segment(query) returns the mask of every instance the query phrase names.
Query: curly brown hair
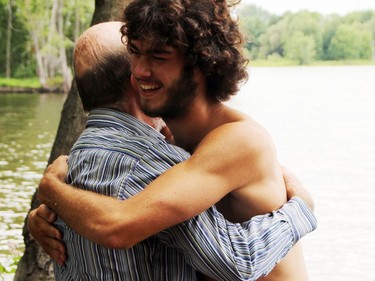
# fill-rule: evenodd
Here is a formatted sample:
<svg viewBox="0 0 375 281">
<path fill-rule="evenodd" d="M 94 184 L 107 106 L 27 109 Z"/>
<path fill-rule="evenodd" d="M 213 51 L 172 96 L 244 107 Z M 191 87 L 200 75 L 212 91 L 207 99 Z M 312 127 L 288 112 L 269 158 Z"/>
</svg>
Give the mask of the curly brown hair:
<svg viewBox="0 0 375 281">
<path fill-rule="evenodd" d="M 225 0 L 133 0 L 126 8 L 124 14 L 124 24 L 121 30 L 123 36 L 129 40 L 151 40 L 155 46 L 165 44 L 175 47 L 184 55 L 187 66 L 198 66 L 206 78 L 207 88 L 207 94 L 210 99 L 218 101 L 225 101 L 238 92 L 239 88 L 239 83 L 244 81 L 249 77 L 246 70 L 247 62 L 242 53 L 243 38 L 239 30 L 237 22 L 231 17 L 230 8 L 233 4 L 238 4 L 239 0 L 230 4 Z"/>
</svg>

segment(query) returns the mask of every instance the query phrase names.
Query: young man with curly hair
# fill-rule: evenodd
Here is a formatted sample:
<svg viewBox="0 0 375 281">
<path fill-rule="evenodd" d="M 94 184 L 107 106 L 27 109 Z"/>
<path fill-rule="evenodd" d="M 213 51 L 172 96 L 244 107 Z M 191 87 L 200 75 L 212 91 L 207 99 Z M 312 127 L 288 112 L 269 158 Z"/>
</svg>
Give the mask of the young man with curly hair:
<svg viewBox="0 0 375 281">
<path fill-rule="evenodd" d="M 176 144 L 188 150 L 193 156 L 178 166 L 179 170 L 175 169 L 170 177 L 174 177 L 179 185 L 179 174 L 188 173 L 193 181 L 207 180 L 206 192 L 202 198 L 202 193 L 191 191 L 186 197 L 196 197 L 191 201 L 196 202 L 194 209 L 202 210 L 202 201 L 210 205 L 214 203 L 226 218 L 234 222 L 241 222 L 254 216 L 275 210 L 286 202 L 286 194 L 281 171 L 271 139 L 267 132 L 252 118 L 226 106 L 222 102 L 237 93 L 239 84 L 247 78 L 246 60 L 241 53 L 241 49 L 243 40 L 236 22 L 232 18 L 225 0 L 199 1 L 182 0 L 178 1 L 163 1 L 139 0 L 130 4 L 125 11 L 125 24 L 122 29 L 122 33 L 127 39 L 131 60 L 133 80 L 140 94 L 142 110 L 149 116 L 162 117 L 172 132 Z M 266 280 L 291 280 L 300 281 L 308 279 L 301 246 L 298 243 Z"/>
<path fill-rule="evenodd" d="M 221 103 L 238 91 L 238 83 L 247 79 L 246 62 L 240 51 L 242 37 L 225 1 L 203 0 L 135 0 L 125 9 L 125 24 L 121 29 L 131 55 L 132 84 L 139 90 L 141 108 L 149 116 L 162 117 L 172 132 L 175 144 L 182 147 L 191 153 L 191 157 L 163 173 L 142 192 L 124 201 L 117 201 L 110 197 L 101 198 L 100 204 L 95 194 L 85 194 L 62 183 L 65 175 L 58 168 L 64 165 L 62 159 L 48 169 L 40 185 L 40 199 L 51 207 L 63 220 L 80 234 L 100 244 L 113 248 L 127 248 L 164 229 L 193 217 L 215 204 L 217 209 L 230 221 L 243 222 L 260 214 L 271 212 L 289 204 L 294 204 L 294 208 L 303 210 L 308 227 L 302 233 L 307 233 L 316 227 L 312 213 L 301 199 L 293 198 L 288 202 L 283 177 L 270 136 L 255 120 Z M 282 257 L 287 256 L 266 278 L 270 280 L 308 280 L 299 243 L 287 254 L 290 249 L 300 237 L 294 233 L 290 242 L 279 242 L 272 225 L 258 242 L 270 235 L 274 237 L 261 244 L 266 248 L 255 252 L 248 249 L 258 240 L 250 240 L 239 247 L 249 255 L 236 256 L 236 265 L 231 269 L 223 268 L 221 257 L 216 260 L 202 258 L 202 263 L 207 262 L 219 272 L 207 270 L 207 266 L 190 261 L 198 270 L 211 277 L 222 280 L 255 280 L 267 274 Z M 292 219 L 282 209 L 269 216 L 270 220 L 279 215 L 293 225 Z M 258 271 L 252 267 L 265 258 L 269 264 Z M 180 242 L 164 232 L 164 241 L 171 244 Z M 194 238 L 192 243 L 200 254 L 205 245 L 194 244 Z M 272 243 L 282 243 L 282 252 Z M 77 218 L 75 211 L 81 213 Z M 227 248 L 230 244 L 220 245 Z"/>
</svg>

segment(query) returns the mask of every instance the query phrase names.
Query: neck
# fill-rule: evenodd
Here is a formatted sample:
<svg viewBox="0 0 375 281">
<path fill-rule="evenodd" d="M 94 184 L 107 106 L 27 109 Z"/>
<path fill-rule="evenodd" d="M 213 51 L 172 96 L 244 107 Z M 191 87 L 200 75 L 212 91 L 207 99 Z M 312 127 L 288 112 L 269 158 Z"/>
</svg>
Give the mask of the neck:
<svg viewBox="0 0 375 281">
<path fill-rule="evenodd" d="M 225 106 L 221 102 L 210 103 L 206 101 L 201 101 L 199 99 L 193 104 L 191 108 L 184 116 L 177 118 L 164 120 L 174 136 L 175 144 L 183 148 L 192 154 L 200 142 L 208 133 L 222 123 Z"/>
<path fill-rule="evenodd" d="M 143 112 L 140 108 L 136 95 L 129 93 L 128 92 L 128 97 L 117 103 L 110 106 L 109 107 L 113 109 L 117 110 L 121 112 L 126 113 L 149 125 L 158 131 L 162 131 L 165 126 L 165 125 L 164 121 L 160 118 L 154 118 L 150 117 Z"/>
</svg>

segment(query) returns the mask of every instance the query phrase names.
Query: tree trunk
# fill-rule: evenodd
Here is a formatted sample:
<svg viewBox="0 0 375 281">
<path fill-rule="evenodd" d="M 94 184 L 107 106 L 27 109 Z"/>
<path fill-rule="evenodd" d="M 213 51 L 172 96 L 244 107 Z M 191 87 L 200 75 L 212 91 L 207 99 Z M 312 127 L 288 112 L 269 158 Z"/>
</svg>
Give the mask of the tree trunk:
<svg viewBox="0 0 375 281">
<path fill-rule="evenodd" d="M 59 55 L 59 59 L 61 63 L 61 70 L 63 78 L 63 83 L 62 88 L 64 93 L 67 93 L 72 82 L 71 72 L 69 67 L 68 66 L 66 52 L 64 36 L 63 31 L 63 15 L 62 13 L 64 0 L 60 0 L 58 3 L 57 20 L 57 31 L 61 40 L 60 39 Z"/>
<path fill-rule="evenodd" d="M 58 156 L 62 154 L 68 154 L 72 145 L 76 140 L 83 129 L 86 118 L 78 95 L 74 79 L 72 85 L 61 114 L 61 118 L 56 137 L 50 156 L 48 163 L 50 163 Z M 14 281 L 29 281 L 54 280 L 52 263 L 50 259 L 41 248 L 40 246 L 33 238 L 30 234 L 27 227 L 27 216 L 23 229 L 23 233 L 25 245 L 25 252 L 18 265 Z M 131 0 L 95 0 L 95 10 L 91 25 L 102 22 L 114 20 L 121 20 L 124 7 Z M 37 190 L 32 198 L 30 210 L 38 207 L 39 203 L 37 199 Z"/>
<path fill-rule="evenodd" d="M 74 31 L 74 41 L 75 41 L 79 38 L 80 22 L 80 16 L 79 2 L 77 2 L 81 0 L 75 0 L 75 14 Z"/>
<path fill-rule="evenodd" d="M 7 26 L 6 51 L 6 72 L 5 74 L 6 78 L 10 78 L 11 76 L 11 49 L 12 29 L 12 17 L 13 17 L 12 13 L 13 5 L 12 0 L 9 0 L 8 5 L 8 22 Z"/>
<path fill-rule="evenodd" d="M 39 81 L 43 89 L 47 87 L 47 75 L 44 63 L 43 62 L 43 58 L 40 49 L 38 41 L 38 36 L 33 30 L 30 35 L 31 35 L 34 47 L 37 65 L 37 72 Z"/>
</svg>

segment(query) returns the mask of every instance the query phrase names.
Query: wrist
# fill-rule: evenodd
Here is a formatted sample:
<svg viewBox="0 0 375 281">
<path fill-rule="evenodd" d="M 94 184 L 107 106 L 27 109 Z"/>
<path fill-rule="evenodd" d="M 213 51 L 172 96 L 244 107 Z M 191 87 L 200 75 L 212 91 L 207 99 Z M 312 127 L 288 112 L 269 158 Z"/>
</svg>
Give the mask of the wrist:
<svg viewBox="0 0 375 281">
<path fill-rule="evenodd" d="M 54 183 L 57 179 L 56 176 L 50 173 L 45 173 L 42 178 L 39 184 L 38 193 L 38 197 L 41 203 L 45 204 L 51 208 L 54 203 L 55 202 L 53 197 L 55 185 Z"/>
<path fill-rule="evenodd" d="M 283 215 L 287 217 L 291 225 L 294 238 L 296 243 L 301 238 L 307 234 L 313 231 L 317 228 L 317 220 L 314 214 L 306 202 L 298 196 L 294 196 L 279 210 Z"/>
</svg>

